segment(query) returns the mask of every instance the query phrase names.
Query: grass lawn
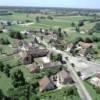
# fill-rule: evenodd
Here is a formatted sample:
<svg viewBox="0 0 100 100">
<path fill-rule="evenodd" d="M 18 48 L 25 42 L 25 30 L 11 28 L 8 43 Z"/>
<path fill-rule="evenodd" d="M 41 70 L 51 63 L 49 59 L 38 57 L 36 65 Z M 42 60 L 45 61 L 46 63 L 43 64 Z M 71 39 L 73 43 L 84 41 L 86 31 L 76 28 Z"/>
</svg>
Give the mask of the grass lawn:
<svg viewBox="0 0 100 100">
<path fill-rule="evenodd" d="M 80 100 L 80 98 L 77 94 L 76 96 L 74 95 L 67 96 L 69 95 L 67 94 L 69 89 L 71 88 L 68 86 L 67 86 L 63 88 L 62 89 L 49 91 L 42 94 L 41 95 L 42 100 Z M 77 91 L 76 90 L 76 92 L 77 92 Z"/>
<path fill-rule="evenodd" d="M 16 65 L 17 67 L 18 63 L 21 63 L 20 60 L 19 56 L 18 58 L 17 55 L 13 55 L 15 56 L 8 56 L 8 60 L 4 63 L 6 64 L 10 64 L 10 65 L 15 67 Z"/>
<path fill-rule="evenodd" d="M 11 83 L 11 81 L 4 73 L 0 72 L 0 90 L 1 88 L 6 95 L 7 93 L 7 91 L 8 89 L 13 87 Z"/>
<path fill-rule="evenodd" d="M 100 100 L 100 94 L 97 94 L 96 91 L 91 84 L 90 84 L 86 81 L 84 81 L 84 84 L 90 94 L 93 99 L 94 100 Z"/>
</svg>

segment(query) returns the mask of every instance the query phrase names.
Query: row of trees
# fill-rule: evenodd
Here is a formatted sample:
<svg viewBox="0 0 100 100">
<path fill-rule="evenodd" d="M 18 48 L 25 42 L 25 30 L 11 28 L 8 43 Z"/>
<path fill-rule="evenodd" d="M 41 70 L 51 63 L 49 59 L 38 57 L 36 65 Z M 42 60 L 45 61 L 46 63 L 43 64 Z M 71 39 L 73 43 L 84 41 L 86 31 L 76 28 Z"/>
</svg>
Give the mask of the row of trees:
<svg viewBox="0 0 100 100">
<path fill-rule="evenodd" d="M 91 36 L 93 37 L 88 37 L 84 38 L 80 37 L 76 38 L 74 42 L 73 41 L 74 45 L 75 45 L 80 41 L 88 43 L 100 42 L 100 37 L 96 36 Z"/>
<path fill-rule="evenodd" d="M 53 20 L 53 17 L 51 16 L 46 16 L 48 17 L 42 16 L 37 16 L 35 20 L 36 20 L 37 24 L 38 22 L 39 24 L 40 20 L 45 19 Z"/>
<path fill-rule="evenodd" d="M 76 26 L 80 27 L 84 26 L 84 21 L 79 21 L 78 25 L 76 25 L 73 21 L 71 24 L 72 27 L 76 27 Z"/>
</svg>

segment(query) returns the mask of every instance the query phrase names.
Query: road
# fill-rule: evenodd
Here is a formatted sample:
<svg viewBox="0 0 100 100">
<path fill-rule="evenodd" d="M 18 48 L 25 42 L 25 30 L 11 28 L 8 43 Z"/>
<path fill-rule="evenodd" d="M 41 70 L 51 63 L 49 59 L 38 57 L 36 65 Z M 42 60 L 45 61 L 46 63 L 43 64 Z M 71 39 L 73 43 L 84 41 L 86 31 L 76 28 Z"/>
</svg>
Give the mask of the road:
<svg viewBox="0 0 100 100">
<path fill-rule="evenodd" d="M 75 67 L 76 72 L 77 71 L 80 71 L 82 76 L 80 77 L 84 80 L 88 78 L 91 77 L 97 73 L 97 72 L 100 73 L 100 64 L 93 62 L 85 60 L 86 59 L 76 57 L 68 56 L 70 60 L 71 63 L 74 63 Z"/>
<path fill-rule="evenodd" d="M 86 89 L 82 81 L 78 75 L 77 74 L 77 73 L 71 65 L 70 62 L 69 63 L 67 59 L 66 61 L 66 57 L 68 57 L 68 54 L 67 56 L 66 52 L 59 50 L 58 50 L 54 47 L 49 46 L 43 39 L 41 42 L 40 38 L 37 38 L 40 43 L 44 44 L 47 48 L 48 50 L 53 51 L 57 53 L 61 53 L 63 57 L 66 62 L 66 66 L 64 67 L 67 67 L 71 74 L 74 81 L 75 81 L 77 89 L 78 89 L 80 96 L 82 100 L 92 100 L 92 99 L 90 95 Z"/>
<path fill-rule="evenodd" d="M 73 68 L 70 64 L 70 62 L 69 64 L 67 60 L 66 63 L 67 61 L 67 65 L 66 65 L 71 74 L 72 77 L 76 84 L 77 89 L 78 89 L 82 100 L 92 100 L 91 96 L 90 95 L 86 89 L 82 81 L 77 74 Z"/>
</svg>

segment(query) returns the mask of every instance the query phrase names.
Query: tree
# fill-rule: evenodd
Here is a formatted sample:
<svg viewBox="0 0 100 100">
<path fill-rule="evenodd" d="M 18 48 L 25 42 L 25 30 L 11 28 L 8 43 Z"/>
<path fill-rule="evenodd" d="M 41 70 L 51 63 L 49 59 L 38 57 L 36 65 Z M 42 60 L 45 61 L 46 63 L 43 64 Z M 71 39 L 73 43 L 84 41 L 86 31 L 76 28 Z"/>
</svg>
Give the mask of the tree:
<svg viewBox="0 0 100 100">
<path fill-rule="evenodd" d="M 58 28 L 58 39 L 62 39 L 63 38 L 62 29 L 60 28 Z"/>
<path fill-rule="evenodd" d="M 81 72 L 79 70 L 77 73 L 78 76 L 81 76 Z"/>
<path fill-rule="evenodd" d="M 68 36 L 68 33 L 65 31 L 63 32 L 64 36 Z"/>
<path fill-rule="evenodd" d="M 23 39 L 23 35 L 19 32 L 11 31 L 10 34 L 9 34 L 11 38 L 19 39 Z"/>
<path fill-rule="evenodd" d="M 59 54 L 57 56 L 57 61 L 62 61 L 62 56 L 63 55 Z"/>
<path fill-rule="evenodd" d="M 73 63 L 70 64 L 72 65 L 70 66 L 75 67 L 75 64 Z"/>
<path fill-rule="evenodd" d="M 10 99 L 14 100 L 18 98 L 16 97 L 15 94 L 14 88 L 10 88 L 7 92 L 8 95 Z"/>
<path fill-rule="evenodd" d="M 96 36 L 93 36 L 92 39 L 94 42 L 99 42 L 100 40 L 100 38 Z"/>
<path fill-rule="evenodd" d="M 4 96 L 5 97 L 3 92 L 0 88 L 0 100 L 4 100 Z"/>
<path fill-rule="evenodd" d="M 4 66 L 3 62 L 0 61 L 0 71 L 4 72 L 2 71 L 4 71 Z"/>
<path fill-rule="evenodd" d="M 14 30 L 13 32 L 12 30 L 9 34 L 11 38 L 14 38 L 15 34 Z"/>
<path fill-rule="evenodd" d="M 53 53 L 50 54 L 50 59 L 53 60 L 54 56 L 53 57 Z"/>
<path fill-rule="evenodd" d="M 67 95 L 70 96 L 72 95 L 77 96 L 78 95 L 77 90 L 75 87 L 70 87 L 68 90 L 68 91 Z"/>
<path fill-rule="evenodd" d="M 13 25 L 11 23 L 11 22 L 8 21 L 7 24 L 9 26 Z"/>
<path fill-rule="evenodd" d="M 82 37 L 78 37 L 76 38 L 75 39 L 75 40 L 73 44 L 73 46 L 77 44 L 77 43 L 81 41 L 84 42 L 83 38 Z"/>
<path fill-rule="evenodd" d="M 78 27 L 77 26 L 75 30 L 77 31 L 75 32 L 80 32 L 80 28 Z"/>
<path fill-rule="evenodd" d="M 40 21 L 40 19 L 38 15 L 36 18 L 36 22 L 39 23 Z"/>
<path fill-rule="evenodd" d="M 98 24 L 97 22 L 93 28 L 92 27 L 93 32 L 100 32 L 100 22 L 98 22 Z"/>
<path fill-rule="evenodd" d="M 72 27 L 75 27 L 75 23 L 73 21 L 71 24 Z"/>
<path fill-rule="evenodd" d="M 8 65 L 5 65 L 4 69 L 4 73 L 8 76 L 6 77 L 10 77 L 10 67 L 11 69 L 10 65 L 6 64 Z"/>
<path fill-rule="evenodd" d="M 97 53 L 97 52 L 92 46 L 88 48 L 87 49 L 85 52 L 84 56 L 88 58 L 86 59 L 89 59 L 94 58 Z"/>
<path fill-rule="evenodd" d="M 85 40 L 86 43 L 92 43 L 93 42 L 91 38 L 87 37 Z"/>
<path fill-rule="evenodd" d="M 100 94 L 100 88 L 95 86 L 94 85 L 94 89 L 95 89 L 97 94 Z"/>
<path fill-rule="evenodd" d="M 22 71 L 18 69 L 18 70 L 15 71 L 12 75 L 12 83 L 14 87 L 24 86 L 25 84 L 25 79 Z"/>
<path fill-rule="evenodd" d="M 50 20 L 53 20 L 53 17 L 52 16 L 48 16 L 46 17 Z"/>
<path fill-rule="evenodd" d="M 84 25 L 84 21 L 80 21 L 78 25 L 80 27 Z"/>
<path fill-rule="evenodd" d="M 10 41 L 7 39 L 1 38 L 0 40 L 0 44 L 6 45 L 10 44 Z"/>
<path fill-rule="evenodd" d="M 34 93 L 36 92 L 33 91 L 33 87 L 32 84 L 28 84 L 28 82 L 26 85 L 15 88 L 12 88 L 8 90 L 8 95 L 11 99 L 12 100 L 17 100 L 15 99 L 20 100 L 18 99 L 23 100 L 31 100 L 31 98 L 33 94 Z M 32 100 L 34 100 L 33 98 Z"/>
<path fill-rule="evenodd" d="M 0 52 L 2 55 L 3 50 L 2 46 L 1 48 L 0 46 Z"/>
<path fill-rule="evenodd" d="M 38 96 L 35 94 L 31 96 L 30 99 L 31 100 L 40 100 L 39 96 Z"/>
<path fill-rule="evenodd" d="M 21 33 L 19 32 L 18 31 L 15 35 L 15 38 L 18 39 L 23 39 L 23 37 Z"/>
</svg>

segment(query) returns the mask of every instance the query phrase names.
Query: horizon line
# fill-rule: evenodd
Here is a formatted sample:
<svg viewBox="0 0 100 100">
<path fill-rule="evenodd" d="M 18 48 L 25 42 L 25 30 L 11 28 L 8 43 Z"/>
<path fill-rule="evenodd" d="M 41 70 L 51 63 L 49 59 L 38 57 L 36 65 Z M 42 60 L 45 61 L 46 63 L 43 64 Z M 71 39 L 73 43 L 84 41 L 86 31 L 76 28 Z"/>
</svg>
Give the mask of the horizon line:
<svg viewBox="0 0 100 100">
<path fill-rule="evenodd" d="M 24 8 L 22 7 L 31 8 L 54 8 L 67 9 L 78 9 L 91 10 L 100 10 L 100 8 L 87 8 L 81 7 L 83 8 L 77 7 L 63 7 L 51 6 L 45 7 L 47 6 L 19 6 L 15 5 L 17 6 L 13 5 L 15 6 L 9 5 L 0 5 L 0 7 L 17 7 Z"/>
</svg>

